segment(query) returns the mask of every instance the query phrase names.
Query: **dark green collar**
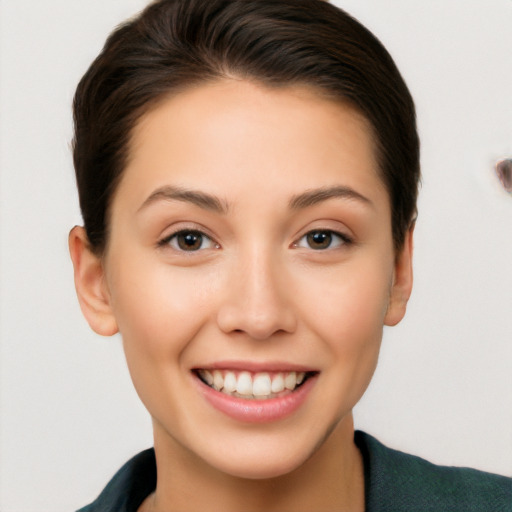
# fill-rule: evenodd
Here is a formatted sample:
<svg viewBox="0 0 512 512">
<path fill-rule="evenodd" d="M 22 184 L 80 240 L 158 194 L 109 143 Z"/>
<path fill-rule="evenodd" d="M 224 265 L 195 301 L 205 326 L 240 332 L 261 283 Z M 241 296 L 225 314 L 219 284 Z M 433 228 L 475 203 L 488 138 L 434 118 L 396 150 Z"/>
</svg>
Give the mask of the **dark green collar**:
<svg viewBox="0 0 512 512">
<path fill-rule="evenodd" d="M 420 458 L 387 448 L 373 437 L 360 431 L 355 432 L 355 442 L 364 458 L 366 512 L 512 512 L 512 479 L 471 469 L 436 466 Z M 135 512 L 145 499 L 156 487 L 156 463 L 153 448 L 140 453 L 129 461 L 122 467 L 95 501 L 78 512 Z"/>
<path fill-rule="evenodd" d="M 512 479 L 471 469 L 441 466 L 436 466 L 421 458 L 388 448 L 371 436 L 356 430 L 355 442 L 364 457 L 366 512 L 512 512 Z"/>
</svg>

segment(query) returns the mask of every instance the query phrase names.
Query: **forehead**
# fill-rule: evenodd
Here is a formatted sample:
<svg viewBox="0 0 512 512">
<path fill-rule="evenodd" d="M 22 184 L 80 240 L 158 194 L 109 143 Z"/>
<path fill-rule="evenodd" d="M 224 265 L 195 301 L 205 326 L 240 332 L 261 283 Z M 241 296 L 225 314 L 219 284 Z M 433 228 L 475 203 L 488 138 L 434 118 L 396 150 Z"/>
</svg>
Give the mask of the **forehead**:
<svg viewBox="0 0 512 512">
<path fill-rule="evenodd" d="M 387 194 L 379 175 L 370 123 L 352 105 L 327 98 L 312 88 L 302 86 L 269 88 L 243 80 L 230 79 L 199 85 L 164 99 L 142 117 L 133 130 L 128 161 L 118 192 L 124 193 L 123 189 L 130 188 L 141 199 L 157 187 L 167 184 L 198 187 L 220 196 L 237 193 L 251 187 L 253 193 L 294 195 L 303 189 L 337 185 L 358 187 L 372 193 Z"/>
</svg>

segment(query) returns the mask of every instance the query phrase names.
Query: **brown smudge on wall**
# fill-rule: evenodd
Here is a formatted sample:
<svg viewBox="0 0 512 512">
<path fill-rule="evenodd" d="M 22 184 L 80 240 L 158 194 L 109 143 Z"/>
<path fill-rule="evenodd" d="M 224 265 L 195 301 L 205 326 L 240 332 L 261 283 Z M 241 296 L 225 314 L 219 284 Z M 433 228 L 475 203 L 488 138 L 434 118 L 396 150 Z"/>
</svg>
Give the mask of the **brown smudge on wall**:
<svg viewBox="0 0 512 512">
<path fill-rule="evenodd" d="M 508 193 L 512 193 L 512 159 L 507 158 L 500 161 L 496 164 L 496 173 L 503 187 Z"/>
</svg>

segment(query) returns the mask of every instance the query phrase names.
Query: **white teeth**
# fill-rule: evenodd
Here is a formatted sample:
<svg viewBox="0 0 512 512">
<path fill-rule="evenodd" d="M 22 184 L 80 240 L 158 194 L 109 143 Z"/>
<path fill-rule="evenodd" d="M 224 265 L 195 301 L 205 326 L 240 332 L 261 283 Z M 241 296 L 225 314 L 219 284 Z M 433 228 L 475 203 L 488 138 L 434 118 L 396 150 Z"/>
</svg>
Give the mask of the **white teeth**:
<svg viewBox="0 0 512 512">
<path fill-rule="evenodd" d="M 233 392 L 238 389 L 237 388 L 237 382 L 236 375 L 232 372 L 226 372 L 225 376 L 224 377 L 224 382 L 223 389 L 228 392 Z"/>
<path fill-rule="evenodd" d="M 271 386 L 271 379 L 269 373 L 262 373 L 256 375 L 253 382 L 253 386 L 252 394 L 255 396 L 261 396 L 270 395 L 271 391 L 272 391 Z"/>
<path fill-rule="evenodd" d="M 201 372 L 200 373 L 202 377 L 208 385 L 212 386 L 214 382 L 214 380 L 213 376 L 211 372 L 207 370 L 201 370 Z"/>
<path fill-rule="evenodd" d="M 218 370 L 209 371 L 201 369 L 197 371 L 203 381 L 216 390 L 234 396 L 245 398 L 261 399 L 272 398 L 285 390 L 292 391 L 306 379 L 306 372 L 295 372 L 277 373 L 272 375 L 266 372 L 252 374 L 247 371 L 243 371 L 238 374 L 238 378 L 234 371 Z"/>
<path fill-rule="evenodd" d="M 273 393 L 277 393 L 282 392 L 285 388 L 284 379 L 283 374 L 279 373 L 272 379 L 271 386 L 271 390 Z"/>
<path fill-rule="evenodd" d="M 222 374 L 219 370 L 215 370 L 213 373 L 213 386 L 216 390 L 220 391 L 223 388 L 224 384 L 224 379 Z"/>
<path fill-rule="evenodd" d="M 241 372 L 238 377 L 236 387 L 237 392 L 243 395 L 251 395 L 253 392 L 253 386 L 251 374 L 248 372 Z"/>
<path fill-rule="evenodd" d="M 296 378 L 296 374 L 295 372 L 291 372 L 286 375 L 284 382 L 285 384 L 285 388 L 289 390 L 293 390 L 296 386 L 297 383 Z"/>
</svg>

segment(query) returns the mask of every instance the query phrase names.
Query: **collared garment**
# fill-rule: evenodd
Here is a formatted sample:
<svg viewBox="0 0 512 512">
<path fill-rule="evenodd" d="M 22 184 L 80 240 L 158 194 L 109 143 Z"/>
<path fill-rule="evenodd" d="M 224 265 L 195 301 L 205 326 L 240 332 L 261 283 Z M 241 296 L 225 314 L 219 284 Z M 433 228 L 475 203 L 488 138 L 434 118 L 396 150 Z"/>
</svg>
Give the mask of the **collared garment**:
<svg viewBox="0 0 512 512">
<path fill-rule="evenodd" d="M 364 463 L 365 491 L 365 512 L 512 512 L 512 478 L 483 472 L 467 468 L 460 468 L 434 465 L 421 458 L 388 448 L 371 436 L 363 432 L 355 431 L 355 442 L 362 454 Z M 95 501 L 77 512 L 136 512 L 141 503 L 156 489 L 156 464 L 154 450 L 148 449 L 135 456 L 120 469 Z"/>
</svg>

